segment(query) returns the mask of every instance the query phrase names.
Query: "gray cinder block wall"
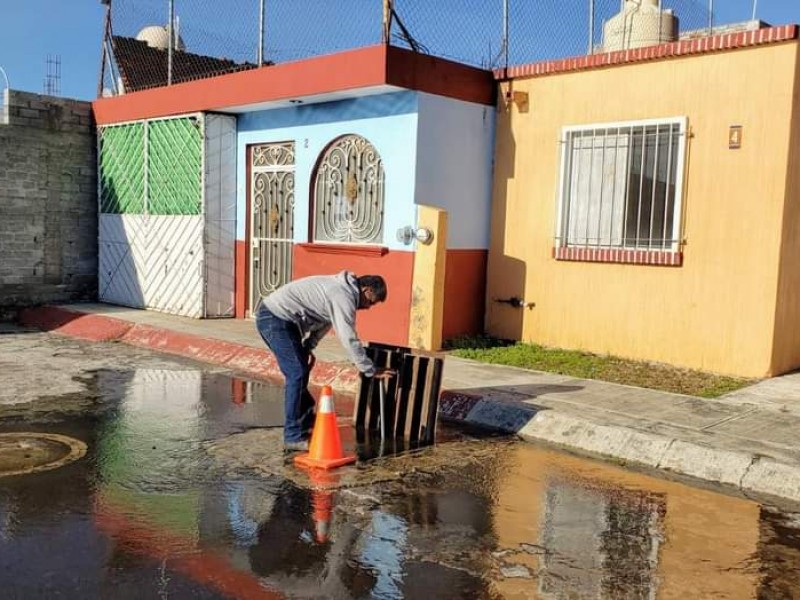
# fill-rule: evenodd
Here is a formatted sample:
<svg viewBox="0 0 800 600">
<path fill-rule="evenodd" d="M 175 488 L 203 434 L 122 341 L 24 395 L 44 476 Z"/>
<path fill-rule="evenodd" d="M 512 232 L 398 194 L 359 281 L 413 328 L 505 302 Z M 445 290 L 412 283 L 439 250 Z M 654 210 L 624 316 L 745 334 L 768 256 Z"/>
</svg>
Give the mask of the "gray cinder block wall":
<svg viewBox="0 0 800 600">
<path fill-rule="evenodd" d="M 11 90 L 8 95 L 7 112 L 0 110 L 0 312 L 41 303 L 95 299 L 97 292 L 97 190 L 96 138 L 90 103 Z M 0 89 L 0 103 L 4 97 Z"/>
</svg>

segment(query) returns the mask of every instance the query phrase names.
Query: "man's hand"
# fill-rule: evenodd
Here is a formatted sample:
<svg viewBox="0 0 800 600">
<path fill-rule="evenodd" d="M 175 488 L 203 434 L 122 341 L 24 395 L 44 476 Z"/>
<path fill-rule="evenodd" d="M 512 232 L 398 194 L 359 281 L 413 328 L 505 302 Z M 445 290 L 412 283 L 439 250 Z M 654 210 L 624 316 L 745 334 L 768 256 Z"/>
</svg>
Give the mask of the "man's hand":
<svg viewBox="0 0 800 600">
<path fill-rule="evenodd" d="M 313 352 L 309 352 L 308 355 L 308 367 L 309 371 L 313 370 L 314 367 L 316 363 L 316 358 Z"/>
<path fill-rule="evenodd" d="M 387 381 L 392 378 L 396 376 L 397 372 L 393 369 L 385 368 L 377 368 L 376 372 L 373 376 L 373 379 L 380 380 L 385 380 Z"/>
</svg>

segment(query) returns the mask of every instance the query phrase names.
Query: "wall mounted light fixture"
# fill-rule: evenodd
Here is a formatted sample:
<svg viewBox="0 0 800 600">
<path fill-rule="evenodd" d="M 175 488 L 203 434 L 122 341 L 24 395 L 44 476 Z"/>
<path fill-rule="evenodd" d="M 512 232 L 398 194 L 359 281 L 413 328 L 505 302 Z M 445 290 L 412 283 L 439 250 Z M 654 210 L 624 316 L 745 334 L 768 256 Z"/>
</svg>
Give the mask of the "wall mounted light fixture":
<svg viewBox="0 0 800 600">
<path fill-rule="evenodd" d="M 433 232 L 429 229 L 425 227 L 415 228 L 412 226 L 406 226 L 397 230 L 397 240 L 406 245 L 410 245 L 415 240 L 423 244 L 427 245 L 433 242 L 434 236 Z"/>
</svg>

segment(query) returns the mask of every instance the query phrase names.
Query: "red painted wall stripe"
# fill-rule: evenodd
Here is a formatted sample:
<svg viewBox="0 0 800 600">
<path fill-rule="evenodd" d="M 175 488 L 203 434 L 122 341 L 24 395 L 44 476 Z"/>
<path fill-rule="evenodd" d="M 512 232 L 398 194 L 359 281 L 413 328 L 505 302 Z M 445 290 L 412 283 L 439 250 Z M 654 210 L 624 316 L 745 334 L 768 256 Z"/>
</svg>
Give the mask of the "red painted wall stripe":
<svg viewBox="0 0 800 600">
<path fill-rule="evenodd" d="M 358 275 L 375 274 L 383 276 L 386 281 L 388 289 L 388 298 L 386 302 L 365 311 L 359 311 L 357 321 L 357 331 L 362 340 L 404 345 L 408 343 L 414 256 L 414 252 L 390 251 L 383 255 L 370 254 L 361 256 L 352 254 L 334 254 L 314 252 L 301 245 L 295 245 L 294 250 L 293 279 L 314 275 L 334 274 L 344 270 L 350 270 Z"/>
<path fill-rule="evenodd" d="M 385 83 L 386 52 L 382 45 L 354 50 L 204 79 L 130 93 L 120 96 L 98 99 L 92 103 L 97 125 L 201 111 L 214 110 L 257 103 L 381 85 Z"/>
<path fill-rule="evenodd" d="M 223 110 L 248 105 L 389 85 L 490 105 L 494 105 L 495 87 L 492 72 L 399 48 L 378 45 L 225 75 L 130 93 L 120 96 L 96 99 L 93 103 L 95 121 L 100 125 L 203 111 Z"/>
<path fill-rule="evenodd" d="M 442 334 L 443 340 L 463 335 L 471 335 L 483 333 L 486 287 L 487 249 L 448 249 L 446 256 L 446 267 L 444 291 L 443 329 Z"/>
<path fill-rule="evenodd" d="M 249 287 L 249 272 L 248 249 L 247 243 L 238 239 L 235 244 L 235 318 L 245 318 L 249 309 L 248 293 Z"/>
<path fill-rule="evenodd" d="M 496 90 L 492 72 L 451 61 L 390 46 L 387 52 L 387 83 L 399 87 L 458 99 L 470 102 L 492 106 L 496 103 Z"/>
</svg>

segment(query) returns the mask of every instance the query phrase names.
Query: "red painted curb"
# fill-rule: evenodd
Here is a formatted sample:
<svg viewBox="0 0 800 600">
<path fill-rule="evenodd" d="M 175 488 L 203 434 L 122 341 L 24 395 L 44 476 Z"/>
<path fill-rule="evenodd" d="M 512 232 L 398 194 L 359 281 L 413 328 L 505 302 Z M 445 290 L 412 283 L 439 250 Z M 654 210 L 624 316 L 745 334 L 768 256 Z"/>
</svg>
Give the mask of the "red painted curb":
<svg viewBox="0 0 800 600">
<path fill-rule="evenodd" d="M 223 365 L 234 370 L 246 372 L 255 376 L 266 378 L 284 380 L 274 356 L 271 352 L 265 349 L 260 349 L 243 346 L 240 346 L 235 354 L 228 359 Z"/>
<path fill-rule="evenodd" d="M 98 315 L 89 314 L 66 310 L 58 307 L 45 306 L 36 308 L 24 309 L 19 316 L 20 324 L 68 336 L 91 341 L 110 341 L 120 339 L 133 327 L 132 323 L 121 320 Z"/>
<path fill-rule="evenodd" d="M 265 349 L 260 349 L 215 339 L 134 323 L 108 316 L 84 313 L 55 306 L 43 306 L 22 310 L 18 318 L 21 324 L 57 334 L 95 342 L 119 341 L 131 345 L 187 358 L 232 369 L 254 377 L 282 383 L 283 378 L 273 354 Z M 338 392 L 354 393 L 358 388 L 360 377 L 356 368 L 350 365 L 323 362 L 319 362 L 312 373 L 311 384 L 315 386 L 330 385 Z"/>
<path fill-rule="evenodd" d="M 121 341 L 140 347 L 148 348 L 171 354 L 178 355 L 213 364 L 223 364 L 238 351 L 239 346 L 226 342 L 154 327 L 148 325 L 136 324 L 122 337 Z"/>
</svg>

